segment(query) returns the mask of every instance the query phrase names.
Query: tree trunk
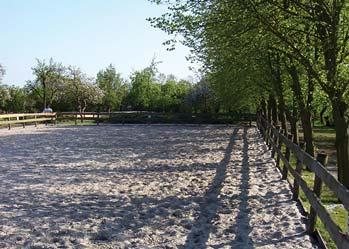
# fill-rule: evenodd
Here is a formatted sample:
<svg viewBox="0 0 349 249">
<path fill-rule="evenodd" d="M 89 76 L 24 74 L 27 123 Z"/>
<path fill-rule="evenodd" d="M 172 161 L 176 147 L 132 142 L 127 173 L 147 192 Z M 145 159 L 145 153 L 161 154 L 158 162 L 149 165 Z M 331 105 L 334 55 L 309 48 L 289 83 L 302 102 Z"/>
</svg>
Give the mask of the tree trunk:
<svg viewBox="0 0 349 249">
<path fill-rule="evenodd" d="M 275 126 L 277 126 L 279 122 L 278 119 L 277 107 L 277 103 L 275 98 L 273 94 L 270 94 L 269 97 L 269 101 L 271 116 L 272 124 Z"/>
<path fill-rule="evenodd" d="M 304 140 L 306 144 L 305 143 L 306 152 L 310 154 L 312 156 L 314 156 L 315 153 L 314 152 L 315 150 L 313 142 L 312 126 L 311 119 L 311 115 L 310 111 L 305 109 L 306 110 L 301 110 L 300 114 L 301 116 L 302 125 L 303 131 Z"/>
<path fill-rule="evenodd" d="M 291 132 L 291 133 L 293 136 L 293 142 L 297 144 L 299 144 L 299 138 L 298 121 L 297 117 L 294 112 L 292 115 L 290 111 L 286 111 L 287 118 L 290 124 Z"/>
<path fill-rule="evenodd" d="M 270 100 L 271 96 L 269 96 L 269 99 L 267 103 L 268 110 L 266 111 L 268 111 L 267 114 L 267 119 L 270 124 L 271 124 L 272 120 L 272 109 L 271 102 Z"/>
<path fill-rule="evenodd" d="M 261 103 L 261 107 L 262 113 L 265 118 L 267 117 L 267 110 L 266 103 L 264 99 L 262 99 Z"/>
<path fill-rule="evenodd" d="M 336 134 L 336 150 L 337 152 L 338 180 L 349 189 L 349 133 L 348 129 L 349 127 L 349 123 L 346 117 L 345 113 L 348 107 L 346 103 L 342 100 L 335 101 L 335 99 L 332 103 Z"/>
<path fill-rule="evenodd" d="M 312 156 L 314 156 L 314 150 L 313 137 L 312 128 L 311 117 L 311 113 L 309 109 L 304 102 L 303 94 L 299 78 L 297 69 L 295 65 L 291 64 L 291 65 L 292 66 L 288 67 L 289 73 L 292 79 L 292 87 L 296 101 L 300 111 L 301 120 L 302 124 L 304 139 L 304 140 L 306 144 L 306 152 Z"/>
<path fill-rule="evenodd" d="M 324 120 L 324 116 L 323 118 L 325 111 L 326 113 L 327 107 L 326 105 L 325 108 L 324 106 L 320 113 L 320 121 L 323 125 L 327 125 L 326 124 Z"/>
<path fill-rule="evenodd" d="M 43 106 L 44 104 L 43 108 L 45 109 L 47 106 L 47 91 L 46 82 L 44 81 L 42 82 L 43 88 Z"/>
<path fill-rule="evenodd" d="M 280 101 L 279 108 L 279 118 L 281 122 L 281 126 L 283 131 L 284 131 L 286 135 L 286 137 L 288 133 L 287 122 L 285 110 L 284 104 L 283 103 L 282 105 Z"/>
<path fill-rule="evenodd" d="M 284 95 L 283 84 L 281 74 L 280 58 L 278 54 L 276 56 L 275 67 L 275 71 L 273 68 L 270 59 L 270 69 L 273 71 L 275 79 L 274 84 L 275 91 L 278 99 L 278 109 L 279 119 L 281 123 L 281 126 L 287 136 L 288 131 L 287 127 L 287 123 L 285 111 L 285 104 Z"/>
</svg>

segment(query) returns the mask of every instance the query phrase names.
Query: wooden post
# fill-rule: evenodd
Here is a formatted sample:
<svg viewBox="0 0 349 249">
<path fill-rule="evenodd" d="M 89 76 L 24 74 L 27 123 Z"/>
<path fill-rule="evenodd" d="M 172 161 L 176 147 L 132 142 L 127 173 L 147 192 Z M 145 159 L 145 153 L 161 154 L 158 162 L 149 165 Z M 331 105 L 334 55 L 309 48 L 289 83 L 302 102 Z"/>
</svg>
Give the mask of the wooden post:
<svg viewBox="0 0 349 249">
<path fill-rule="evenodd" d="M 35 127 L 37 127 L 37 120 L 36 122 L 37 116 L 35 114 L 34 118 L 35 122 L 34 123 Z"/>
<path fill-rule="evenodd" d="M 77 125 L 78 114 L 77 113 L 73 116 L 75 116 L 75 125 Z"/>
<path fill-rule="evenodd" d="M 100 121 L 100 113 L 98 111 L 97 116 L 97 124 L 99 127 Z"/>
<path fill-rule="evenodd" d="M 9 122 L 8 127 L 8 129 L 11 130 L 11 125 Z M 9 116 L 8 121 L 10 122 L 11 120 Z"/>
<path fill-rule="evenodd" d="M 293 194 L 293 199 L 296 200 L 298 199 L 299 195 L 299 184 L 296 179 L 294 179 Z M 297 156 L 296 172 L 300 175 L 302 175 L 303 158 L 298 158 Z M 303 151 L 304 145 L 304 143 L 300 143 L 300 147 Z"/>
<path fill-rule="evenodd" d="M 311 206 L 310 211 L 308 223 L 308 232 L 311 234 L 315 232 L 315 228 L 317 217 L 317 213 Z M 314 186 L 313 191 L 316 196 L 320 198 L 321 195 L 322 181 L 319 177 L 315 174 Z M 316 160 L 326 167 L 328 160 L 328 156 L 325 154 L 318 154 Z"/>
<path fill-rule="evenodd" d="M 259 122 L 261 123 L 259 123 L 262 136 L 265 142 L 267 141 L 266 134 L 266 129 L 264 125 L 264 120 L 263 122 L 261 115 L 259 118 Z"/>
<path fill-rule="evenodd" d="M 287 179 L 288 173 L 288 169 L 285 163 L 284 165 L 282 175 L 282 179 L 285 180 Z M 289 163 L 290 161 L 290 153 L 291 155 L 289 147 L 286 146 L 285 157 L 285 158 Z M 288 137 L 288 138 L 291 142 L 293 139 L 293 135 L 289 134 Z"/>
<path fill-rule="evenodd" d="M 264 129 L 264 135 L 265 141 L 267 146 L 269 147 L 269 129 L 268 124 L 267 122 L 263 122 L 264 126 L 263 125 Z"/>
<path fill-rule="evenodd" d="M 276 135 L 274 134 L 274 140 L 273 138 L 274 146 L 276 147 L 272 147 L 271 157 L 274 158 L 276 150 L 277 146 L 278 148 L 278 143 L 280 130 L 280 126 L 277 126 L 276 129 L 277 133 L 276 131 Z M 272 129 L 272 133 L 274 133 L 274 132 Z"/>
<path fill-rule="evenodd" d="M 269 136 L 268 141 L 268 145 L 269 151 L 272 147 L 273 135 L 274 135 L 272 131 L 272 128 L 270 124 L 269 123 L 268 130 L 268 138 Z"/>
<path fill-rule="evenodd" d="M 262 126 L 264 130 L 264 136 L 267 146 L 269 141 L 268 138 L 269 140 L 268 134 L 269 136 L 269 132 L 268 121 L 267 123 L 266 119 L 265 119 L 260 122 L 262 122 Z"/>
<path fill-rule="evenodd" d="M 264 120 L 263 122 L 262 117 L 263 116 L 259 115 L 259 128 L 261 132 L 263 140 L 266 142 L 267 141 L 266 134 L 266 130 L 264 124 Z"/>
<path fill-rule="evenodd" d="M 285 131 L 281 130 L 278 135 L 277 144 L 277 146 L 278 152 L 277 150 L 276 153 L 277 157 L 276 158 L 276 164 L 277 168 L 281 171 L 280 164 L 280 155 L 278 151 L 281 151 L 279 152 L 281 152 L 282 147 L 282 143 L 280 138 L 280 134 L 283 134 L 284 132 Z"/>
<path fill-rule="evenodd" d="M 22 127 L 25 128 L 25 116 L 23 116 L 22 119 L 23 120 Z"/>
</svg>

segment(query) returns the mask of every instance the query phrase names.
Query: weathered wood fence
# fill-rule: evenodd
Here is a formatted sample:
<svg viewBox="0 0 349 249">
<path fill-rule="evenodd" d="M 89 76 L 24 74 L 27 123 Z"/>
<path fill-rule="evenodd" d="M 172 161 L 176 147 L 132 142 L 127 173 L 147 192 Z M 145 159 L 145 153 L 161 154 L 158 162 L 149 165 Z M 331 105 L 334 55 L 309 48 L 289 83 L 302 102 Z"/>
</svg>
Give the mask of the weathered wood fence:
<svg viewBox="0 0 349 249">
<path fill-rule="evenodd" d="M 100 122 L 103 117 L 110 117 L 111 113 L 103 112 L 61 112 L 59 113 L 58 114 L 58 119 L 62 121 L 67 120 L 74 120 L 75 124 L 79 123 L 78 122 L 78 121 L 83 122 L 86 120 L 91 120 L 95 121 L 98 126 Z"/>
<path fill-rule="evenodd" d="M 24 128 L 26 124 L 34 124 L 36 127 L 38 123 L 40 123 L 45 122 L 47 125 L 47 122 L 55 122 L 56 120 L 56 113 L 19 113 L 15 114 L 0 114 L 0 126 L 8 126 L 8 129 L 11 129 L 11 126 L 14 125 L 21 124 Z"/>
<path fill-rule="evenodd" d="M 257 125 L 267 145 L 271 150 L 271 154 L 274 159 L 275 155 L 276 165 L 281 172 L 283 180 L 288 180 L 289 173 L 294 179 L 292 186 L 293 198 L 298 201 L 300 188 L 303 191 L 311 206 L 309 211 L 307 228 L 309 233 L 312 234 L 316 233 L 315 226 L 318 216 L 325 226 L 336 246 L 341 249 L 349 249 L 349 242 L 348 231 L 344 232 L 333 220 L 328 211 L 321 201 L 321 194 L 322 184 L 326 184 L 328 188 L 332 191 L 341 202 L 346 210 L 349 211 L 349 190 L 338 181 L 325 167 L 327 163 L 327 155 L 323 154 L 318 154 L 316 160 L 303 150 L 301 146 L 292 142 L 292 135 L 285 136 L 283 131 L 279 127 L 275 127 L 268 122 L 261 114 L 257 114 Z M 303 166 L 305 166 L 314 173 L 314 186 L 311 188 L 302 177 Z M 296 157 L 296 165 L 292 167 L 290 160 L 291 152 Z M 280 159 L 283 163 L 283 168 L 281 168 Z M 285 149 L 284 154 L 282 150 L 283 145 Z"/>
<path fill-rule="evenodd" d="M 74 121 L 76 125 L 79 121 L 83 122 L 86 120 L 94 120 L 98 126 L 100 122 L 106 121 L 116 123 L 172 123 L 170 122 L 179 123 L 191 122 L 196 123 L 214 123 L 219 122 L 229 124 L 232 120 L 236 121 L 247 122 L 251 125 L 252 121 L 256 121 L 256 114 L 223 113 L 212 114 L 202 113 L 197 114 L 189 113 L 167 113 L 159 112 L 137 111 L 121 111 L 117 112 L 64 112 L 58 113 L 58 119 L 63 121 L 68 120 Z"/>
</svg>

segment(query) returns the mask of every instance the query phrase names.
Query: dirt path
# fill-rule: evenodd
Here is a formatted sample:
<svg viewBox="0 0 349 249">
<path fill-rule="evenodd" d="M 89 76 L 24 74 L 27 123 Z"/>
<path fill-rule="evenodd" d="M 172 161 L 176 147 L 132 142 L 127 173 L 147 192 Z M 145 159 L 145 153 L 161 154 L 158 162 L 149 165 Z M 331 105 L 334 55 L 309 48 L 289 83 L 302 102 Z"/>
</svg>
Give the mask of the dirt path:
<svg viewBox="0 0 349 249">
<path fill-rule="evenodd" d="M 0 248 L 280 248 L 316 248 L 305 232 L 304 219 L 292 198 L 288 185 L 283 182 L 255 129 L 221 126 L 162 126 L 130 125 L 126 126 L 110 126 L 69 128 L 15 129 L 11 131 L 0 130 Z"/>
</svg>

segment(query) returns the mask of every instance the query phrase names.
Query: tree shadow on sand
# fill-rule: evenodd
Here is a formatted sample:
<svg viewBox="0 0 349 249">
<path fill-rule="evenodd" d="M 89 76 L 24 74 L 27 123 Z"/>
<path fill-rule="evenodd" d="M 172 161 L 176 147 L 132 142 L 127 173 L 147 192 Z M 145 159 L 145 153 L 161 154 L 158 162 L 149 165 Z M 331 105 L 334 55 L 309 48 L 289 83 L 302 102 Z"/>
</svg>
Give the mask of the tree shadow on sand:
<svg viewBox="0 0 349 249">
<path fill-rule="evenodd" d="M 217 214 L 218 209 L 221 201 L 219 197 L 227 172 L 227 167 L 231 159 L 231 156 L 236 139 L 238 129 L 236 128 L 233 133 L 233 135 L 227 148 L 223 159 L 216 169 L 216 175 L 211 185 L 200 202 L 199 215 L 186 239 L 185 245 L 180 248 L 205 248 L 211 232 L 213 228 L 212 222 Z M 249 178 L 248 153 L 247 128 L 244 129 L 243 140 L 244 144 L 243 151 L 244 159 L 243 157 L 242 180 L 240 188 L 241 192 L 240 196 L 241 200 L 240 209 L 239 207 L 240 212 L 238 216 L 237 229 L 238 233 L 237 237 L 237 241 L 243 243 L 248 241 L 248 234 L 251 229 L 248 224 L 249 224 L 247 210 L 247 202 Z"/>
</svg>

